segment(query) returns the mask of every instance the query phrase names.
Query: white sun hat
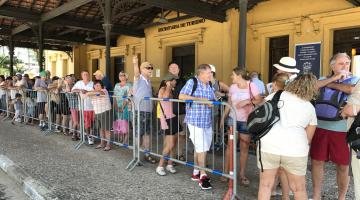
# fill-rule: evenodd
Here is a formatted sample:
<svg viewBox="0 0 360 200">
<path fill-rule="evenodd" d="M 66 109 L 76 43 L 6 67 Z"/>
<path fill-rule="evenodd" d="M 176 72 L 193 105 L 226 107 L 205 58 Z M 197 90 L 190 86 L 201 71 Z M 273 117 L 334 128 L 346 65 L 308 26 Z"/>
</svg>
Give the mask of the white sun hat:
<svg viewBox="0 0 360 200">
<path fill-rule="evenodd" d="M 211 68 L 211 72 L 215 72 L 214 73 L 216 72 L 216 67 L 214 65 L 210 64 L 208 64 L 210 67 Z"/>
<path fill-rule="evenodd" d="M 290 73 L 299 73 L 300 71 L 300 70 L 296 68 L 296 60 L 294 58 L 288 57 L 282 57 L 279 62 L 278 64 L 274 64 L 273 66 L 279 70 Z"/>
</svg>

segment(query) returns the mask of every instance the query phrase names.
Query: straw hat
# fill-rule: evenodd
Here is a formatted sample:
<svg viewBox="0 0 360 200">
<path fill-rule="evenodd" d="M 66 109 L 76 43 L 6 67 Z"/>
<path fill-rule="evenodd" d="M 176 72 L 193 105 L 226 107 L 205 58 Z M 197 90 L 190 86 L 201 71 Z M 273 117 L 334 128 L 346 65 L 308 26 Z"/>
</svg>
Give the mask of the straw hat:
<svg viewBox="0 0 360 200">
<path fill-rule="evenodd" d="M 300 70 L 296 68 L 296 60 L 294 58 L 288 57 L 282 57 L 279 62 L 278 64 L 274 64 L 273 66 L 279 70 L 290 73 L 299 73 L 300 71 Z"/>
</svg>

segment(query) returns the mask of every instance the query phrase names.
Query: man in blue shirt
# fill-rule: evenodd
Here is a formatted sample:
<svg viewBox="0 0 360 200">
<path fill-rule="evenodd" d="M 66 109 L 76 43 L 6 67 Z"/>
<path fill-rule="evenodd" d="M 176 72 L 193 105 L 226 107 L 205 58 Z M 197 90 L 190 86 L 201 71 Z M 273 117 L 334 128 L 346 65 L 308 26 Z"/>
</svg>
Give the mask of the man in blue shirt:
<svg viewBox="0 0 360 200">
<path fill-rule="evenodd" d="M 109 93 L 113 91 L 113 87 L 110 81 L 102 72 L 103 71 L 98 70 L 92 75 L 94 75 L 96 80 L 98 80 L 102 81 L 106 89 Z"/>
<path fill-rule="evenodd" d="M 257 72 L 254 71 L 250 73 L 251 80 L 254 84 L 255 82 L 255 84 L 259 90 L 261 96 L 264 96 L 265 94 L 265 87 L 264 82 L 259 79 L 259 76 Z"/>
<path fill-rule="evenodd" d="M 206 155 L 210 148 L 212 140 L 212 115 L 211 104 L 206 104 L 206 101 L 204 104 L 196 103 L 188 103 L 186 110 L 186 115 L 185 120 L 189 129 L 190 134 L 190 138 L 195 147 L 194 159 L 195 165 L 205 168 L 206 166 Z M 179 99 L 182 100 L 207 101 L 215 99 L 214 91 L 208 82 L 211 80 L 211 67 L 207 64 L 201 64 L 197 69 L 197 75 L 196 79 L 197 83 L 197 88 L 193 93 L 194 79 L 189 79 L 185 85 L 180 92 Z M 194 169 L 191 179 L 199 182 L 199 186 L 204 190 L 213 188 L 212 187 L 206 174 L 204 170 L 200 170 Z"/>
</svg>

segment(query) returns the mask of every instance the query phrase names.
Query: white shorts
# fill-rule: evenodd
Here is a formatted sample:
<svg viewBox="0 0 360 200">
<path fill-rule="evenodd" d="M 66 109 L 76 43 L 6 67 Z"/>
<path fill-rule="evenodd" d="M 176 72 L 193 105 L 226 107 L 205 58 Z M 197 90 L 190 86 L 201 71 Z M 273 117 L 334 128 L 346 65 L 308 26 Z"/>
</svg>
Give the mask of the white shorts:
<svg viewBox="0 0 360 200">
<path fill-rule="evenodd" d="M 195 147 L 195 151 L 196 153 L 200 153 L 209 151 L 212 141 L 212 127 L 206 128 L 201 128 L 188 124 L 189 132 L 190 133 L 189 136 L 191 140 Z"/>
<path fill-rule="evenodd" d="M 14 118 L 17 119 L 21 119 L 21 118 L 23 114 L 21 113 L 23 113 L 22 110 L 15 110 L 15 114 Z"/>
</svg>

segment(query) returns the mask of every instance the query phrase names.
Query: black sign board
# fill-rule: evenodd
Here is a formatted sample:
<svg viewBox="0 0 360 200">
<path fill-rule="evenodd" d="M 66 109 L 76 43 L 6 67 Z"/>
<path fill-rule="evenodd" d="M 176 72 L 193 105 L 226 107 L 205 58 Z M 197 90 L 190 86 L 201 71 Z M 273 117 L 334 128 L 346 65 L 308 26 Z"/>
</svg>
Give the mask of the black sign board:
<svg viewBox="0 0 360 200">
<path fill-rule="evenodd" d="M 319 78 L 320 73 L 321 61 L 321 43 L 309 43 L 305 44 L 299 44 L 295 45 L 295 59 L 297 63 L 298 69 L 302 72 L 311 72 Z"/>
</svg>

